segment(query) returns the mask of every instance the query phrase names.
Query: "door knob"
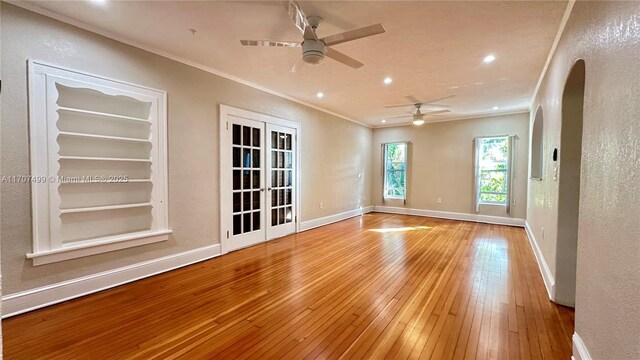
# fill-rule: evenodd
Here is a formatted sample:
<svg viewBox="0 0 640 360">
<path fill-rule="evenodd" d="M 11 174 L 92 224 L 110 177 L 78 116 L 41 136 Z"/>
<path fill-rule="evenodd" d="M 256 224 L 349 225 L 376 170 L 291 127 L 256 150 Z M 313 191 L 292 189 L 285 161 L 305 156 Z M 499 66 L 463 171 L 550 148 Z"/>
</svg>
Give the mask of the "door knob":
<svg viewBox="0 0 640 360">
<path fill-rule="evenodd" d="M 270 187 L 266 190 L 271 191 L 272 191 L 272 188 Z"/>
<path fill-rule="evenodd" d="M 265 188 L 261 188 L 260 191 L 263 192 L 264 192 Z"/>
</svg>

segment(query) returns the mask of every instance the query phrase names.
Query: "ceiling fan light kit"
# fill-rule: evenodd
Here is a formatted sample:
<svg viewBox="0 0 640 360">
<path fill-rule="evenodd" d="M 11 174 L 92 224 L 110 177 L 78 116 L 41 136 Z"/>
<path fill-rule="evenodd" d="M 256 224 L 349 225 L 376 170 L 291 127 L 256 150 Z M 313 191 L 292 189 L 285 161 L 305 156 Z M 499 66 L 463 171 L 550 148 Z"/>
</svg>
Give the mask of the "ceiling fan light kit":
<svg viewBox="0 0 640 360">
<path fill-rule="evenodd" d="M 310 64 L 315 66 L 320 64 L 324 61 L 326 50 L 326 45 L 320 40 L 305 40 L 302 44 L 303 53 L 302 58 L 305 63 Z"/>
</svg>

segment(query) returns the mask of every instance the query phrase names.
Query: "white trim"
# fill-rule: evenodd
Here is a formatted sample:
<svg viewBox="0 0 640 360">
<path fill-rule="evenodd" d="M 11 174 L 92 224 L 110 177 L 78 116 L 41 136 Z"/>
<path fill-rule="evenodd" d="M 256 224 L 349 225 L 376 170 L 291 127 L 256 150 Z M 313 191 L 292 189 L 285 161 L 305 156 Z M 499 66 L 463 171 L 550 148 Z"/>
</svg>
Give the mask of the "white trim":
<svg viewBox="0 0 640 360">
<path fill-rule="evenodd" d="M 489 113 L 481 113 L 464 116 L 460 117 L 439 119 L 428 119 L 424 125 L 435 123 L 464 120 L 476 119 L 487 118 L 491 118 L 500 116 L 517 115 L 517 114 L 530 113 L 530 108 L 528 107 L 514 110 L 497 111 Z M 408 123 L 401 123 L 393 124 L 377 125 L 371 127 L 375 129 L 382 128 L 400 127 L 409 126 L 414 126 L 411 121 Z"/>
<path fill-rule="evenodd" d="M 573 347 L 573 353 L 572 360 L 592 360 L 592 357 L 590 355 L 586 346 L 578 334 L 574 332 L 572 337 Z"/>
<path fill-rule="evenodd" d="M 220 243 L 195 249 L 107 271 L 57 283 L 33 289 L 3 296 L 2 303 L 3 318 L 9 317 L 51 305 L 100 291 L 165 272 L 215 257 L 220 255 Z"/>
<path fill-rule="evenodd" d="M 548 293 L 549 299 L 554 302 L 555 296 L 555 281 L 554 276 L 545 260 L 541 250 L 538 245 L 537 241 L 534 236 L 529 224 L 526 220 L 525 223 L 525 229 L 532 249 L 536 258 L 542 276 L 544 281 L 545 287 Z"/>
<path fill-rule="evenodd" d="M 243 79 L 234 76 L 196 62 L 162 50 L 133 41 L 121 36 L 91 25 L 51 11 L 33 3 L 22 1 L 10 0 L 6 2 L 11 4 L 36 13 L 74 26 L 111 39 L 143 50 L 201 70 L 233 81 L 267 93 L 292 101 L 317 110 L 355 123 L 368 128 L 372 128 L 372 126 L 305 101 L 270 89 Z"/>
<path fill-rule="evenodd" d="M 375 206 L 374 211 L 376 212 L 411 215 L 438 218 L 485 223 L 511 226 L 524 227 L 525 219 L 506 217 L 463 213 L 439 211 L 420 209 L 398 207 L 380 206 Z"/>
<path fill-rule="evenodd" d="M 538 92 L 541 86 L 549 66 L 551 62 L 556 50 L 565 28 L 572 11 L 574 5 L 577 0 L 569 0 L 566 7 L 558 29 L 550 50 L 544 66 L 541 73 L 531 98 L 529 110 L 531 112 L 533 112 L 535 105 L 535 100 Z"/>
<path fill-rule="evenodd" d="M 301 223 L 301 227 L 300 231 L 305 231 L 322 226 L 330 224 L 344 220 L 367 213 L 374 211 L 374 206 L 361 207 L 361 208 L 348 211 L 312 220 L 306 221 Z"/>
<path fill-rule="evenodd" d="M 98 243 L 81 244 L 77 246 L 64 247 L 53 250 L 28 253 L 26 257 L 33 260 L 33 265 L 37 266 L 87 256 L 107 252 L 164 241 L 168 240 L 169 236 L 173 230 L 166 230 L 152 233 L 147 232 L 126 234 L 118 236 L 101 239 Z"/>
</svg>

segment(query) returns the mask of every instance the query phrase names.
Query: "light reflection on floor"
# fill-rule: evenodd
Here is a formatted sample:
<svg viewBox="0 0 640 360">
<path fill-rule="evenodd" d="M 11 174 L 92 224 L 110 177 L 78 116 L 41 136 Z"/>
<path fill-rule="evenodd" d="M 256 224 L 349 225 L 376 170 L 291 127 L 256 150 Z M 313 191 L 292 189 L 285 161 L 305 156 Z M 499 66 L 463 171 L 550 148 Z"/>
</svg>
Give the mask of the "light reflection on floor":
<svg viewBox="0 0 640 360">
<path fill-rule="evenodd" d="M 368 229 L 368 231 L 379 232 L 379 233 L 398 232 L 413 231 L 422 230 L 426 230 L 433 229 L 433 227 L 427 226 L 417 226 L 413 227 L 404 227 L 390 228 Z"/>
</svg>

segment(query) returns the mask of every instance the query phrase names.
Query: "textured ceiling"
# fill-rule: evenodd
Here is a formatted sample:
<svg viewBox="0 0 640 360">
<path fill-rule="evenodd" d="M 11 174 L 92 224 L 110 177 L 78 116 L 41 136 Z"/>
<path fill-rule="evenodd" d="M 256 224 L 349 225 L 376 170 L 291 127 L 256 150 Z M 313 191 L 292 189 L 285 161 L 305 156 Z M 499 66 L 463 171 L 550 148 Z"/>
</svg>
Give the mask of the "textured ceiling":
<svg viewBox="0 0 640 360">
<path fill-rule="evenodd" d="M 453 94 L 457 97 L 443 102 L 451 105 L 451 113 L 430 118 L 443 120 L 497 112 L 511 112 L 527 108 L 561 20 L 566 4 L 558 1 L 546 2 L 418 2 L 377 1 L 331 2 L 300 2 L 306 15 L 319 15 L 325 19 L 318 29 L 318 35 L 324 36 L 382 22 L 387 33 L 334 46 L 340 51 L 364 63 L 365 67 L 355 70 L 329 59 L 318 67 L 304 66 L 295 74 L 288 71 L 300 54 L 300 48 L 249 48 L 240 46 L 239 39 L 300 40 L 300 36 L 288 18 L 280 2 L 105 1 L 101 2 L 91 1 L 58 1 L 36 2 L 37 6 L 113 34 L 120 38 L 189 60 L 272 90 L 307 102 L 372 126 L 409 123 L 411 119 L 380 121 L 385 118 L 405 114 L 412 107 L 387 109 L 383 105 L 407 102 L 405 96 L 410 95 L 424 100 Z M 492 64 L 485 64 L 482 60 L 487 54 L 494 54 L 497 58 Z M 387 76 L 393 77 L 393 83 L 386 87 L 382 81 Z M 319 90 L 326 95 L 321 100 L 315 96 Z M 193 35 L 189 29 L 198 30 Z"/>
</svg>

